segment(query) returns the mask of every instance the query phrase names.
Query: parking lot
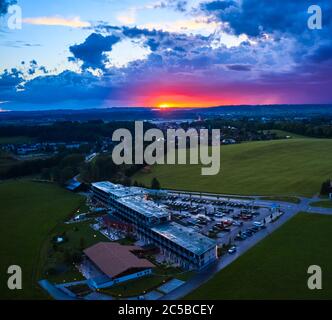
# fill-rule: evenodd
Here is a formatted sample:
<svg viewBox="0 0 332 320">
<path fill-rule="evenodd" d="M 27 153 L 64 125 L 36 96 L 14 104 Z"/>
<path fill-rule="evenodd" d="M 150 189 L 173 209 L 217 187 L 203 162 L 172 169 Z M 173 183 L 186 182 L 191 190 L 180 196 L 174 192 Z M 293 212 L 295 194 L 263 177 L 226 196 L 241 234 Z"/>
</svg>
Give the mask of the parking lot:
<svg viewBox="0 0 332 320">
<path fill-rule="evenodd" d="M 168 194 L 159 199 L 160 203 L 166 205 L 172 214 L 172 219 L 205 235 L 216 240 L 219 246 L 226 245 L 238 245 L 254 234 L 265 228 L 267 224 L 276 219 L 283 213 L 282 209 L 272 203 L 262 204 L 256 204 L 255 200 L 237 199 L 224 199 L 185 194 L 181 195 Z"/>
</svg>

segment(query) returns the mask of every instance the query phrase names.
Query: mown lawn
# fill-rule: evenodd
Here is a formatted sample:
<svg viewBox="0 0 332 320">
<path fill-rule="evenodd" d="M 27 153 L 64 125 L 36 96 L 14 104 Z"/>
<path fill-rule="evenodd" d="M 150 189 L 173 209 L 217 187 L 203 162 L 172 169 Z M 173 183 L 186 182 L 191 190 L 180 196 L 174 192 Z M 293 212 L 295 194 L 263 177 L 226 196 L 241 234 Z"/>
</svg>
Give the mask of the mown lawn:
<svg viewBox="0 0 332 320">
<path fill-rule="evenodd" d="M 213 277 L 210 281 L 188 295 L 185 299 L 332 299 L 332 257 L 331 253 L 332 239 L 332 216 L 304 213 L 300 213 L 283 226 Z M 322 268 L 323 290 L 309 290 L 307 286 L 308 275 L 307 270 L 310 265 L 318 265 Z"/>
<path fill-rule="evenodd" d="M 116 298 L 121 298 L 139 296 L 151 291 L 159 286 L 163 284 L 163 279 L 157 276 L 151 275 L 145 277 L 125 282 L 125 283 L 113 286 L 109 288 L 99 290 L 104 293 L 112 296 Z"/>
<path fill-rule="evenodd" d="M 48 298 L 45 294 L 39 287 L 37 283 L 41 276 L 41 270 L 46 258 L 42 249 L 48 240 L 53 229 L 75 211 L 84 201 L 83 197 L 74 194 L 52 184 L 39 183 L 21 180 L 15 181 L 0 182 L 0 202 L 1 206 L 0 215 L 1 222 L 0 227 L 1 255 L 0 280 L 0 299 L 29 299 Z M 17 265 L 21 266 L 23 273 L 23 290 L 10 291 L 7 287 L 7 268 L 11 265 Z"/>
<path fill-rule="evenodd" d="M 254 142 L 225 146 L 221 146 L 221 169 L 218 175 L 210 176 L 201 176 L 201 165 L 156 165 L 151 168 L 151 172 L 147 173 L 140 172 L 133 177 L 133 181 L 135 180 L 149 186 L 153 177 L 157 177 L 163 188 L 232 194 L 251 195 L 274 195 L 290 196 L 299 195 L 310 196 L 319 192 L 323 181 L 332 176 L 331 158 L 332 150 L 332 139 L 291 139 L 285 140 Z"/>
<path fill-rule="evenodd" d="M 101 291 L 105 293 L 113 296 L 118 298 L 138 296 L 154 290 L 166 282 L 173 278 L 176 278 L 185 281 L 189 280 L 195 273 L 192 271 L 184 271 L 180 269 L 172 267 L 167 268 L 160 266 L 153 269 L 153 274 L 142 278 L 136 279 L 126 282 L 122 284 L 116 285 L 109 288 L 101 289 Z"/>
<path fill-rule="evenodd" d="M 318 201 L 310 203 L 310 206 L 314 207 L 331 208 L 332 208 L 332 200 L 321 200 L 323 201 Z"/>
<path fill-rule="evenodd" d="M 272 196 L 270 197 L 261 197 L 261 200 L 276 201 L 288 202 L 289 203 L 299 204 L 301 201 L 300 199 L 296 197 L 286 196 Z"/>
<path fill-rule="evenodd" d="M 109 242 L 108 238 L 97 231 L 93 230 L 90 226 L 91 221 L 83 222 L 70 224 L 66 224 L 62 222 L 58 224 L 56 228 L 50 234 L 42 249 L 41 253 L 44 258 L 44 263 L 41 269 L 41 276 L 49 280 L 54 283 L 58 283 L 69 282 L 79 280 L 83 280 L 83 277 L 75 267 L 68 267 L 67 263 L 64 262 L 65 251 L 70 252 L 76 252 L 80 253 L 86 248 L 99 242 Z M 57 249 L 54 250 L 52 239 L 57 236 L 64 236 L 65 236 L 66 242 L 57 245 Z M 63 271 L 53 274 L 49 274 L 48 270 L 51 268 L 56 269 L 60 269 L 64 267 Z"/>
</svg>

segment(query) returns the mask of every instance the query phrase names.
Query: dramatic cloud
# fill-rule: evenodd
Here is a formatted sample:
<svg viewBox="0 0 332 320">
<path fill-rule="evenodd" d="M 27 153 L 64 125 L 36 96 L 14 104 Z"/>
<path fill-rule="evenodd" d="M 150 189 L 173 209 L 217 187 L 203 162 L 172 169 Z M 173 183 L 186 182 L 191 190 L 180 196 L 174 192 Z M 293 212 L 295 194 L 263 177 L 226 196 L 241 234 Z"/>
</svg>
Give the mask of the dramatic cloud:
<svg viewBox="0 0 332 320">
<path fill-rule="evenodd" d="M 0 0 L 0 16 L 5 15 L 8 11 L 8 7 L 11 5 L 13 5 L 17 3 L 17 1 L 15 0 Z"/>
<path fill-rule="evenodd" d="M 20 84 L 23 80 L 23 76 L 22 72 L 15 68 L 14 68 L 9 71 L 6 69 L 0 76 L 0 92 L 9 91 L 15 91 L 16 86 Z"/>
<path fill-rule="evenodd" d="M 84 43 L 76 45 L 71 46 L 70 49 L 76 59 L 83 61 L 83 69 L 90 68 L 88 67 L 94 68 L 98 68 L 103 69 L 107 60 L 107 56 L 106 56 L 105 52 L 108 52 L 112 50 L 112 46 L 120 40 L 120 38 L 116 36 L 112 35 L 103 37 L 105 36 L 96 33 L 92 33 L 85 41 Z"/>
<path fill-rule="evenodd" d="M 181 12 L 185 10 L 189 21 L 200 21 L 205 25 L 212 25 L 215 30 L 206 34 L 185 32 L 185 23 L 172 29 L 164 25 L 148 25 L 144 27 L 114 26 L 103 23 L 89 28 L 92 32 L 82 43 L 70 45 L 69 50 L 72 55 L 68 59 L 73 62 L 79 71 L 65 71 L 57 75 L 47 74 L 47 69 L 32 62 L 26 63 L 24 72 L 17 69 L 6 71 L 0 76 L 0 89 L 1 99 L 15 103 L 54 104 L 64 105 L 70 101 L 71 105 L 110 106 L 154 106 L 165 103 L 175 106 L 207 106 L 225 104 L 319 103 L 331 103 L 332 71 L 332 54 L 331 29 L 332 23 L 331 2 L 322 3 L 324 21 L 322 30 L 308 30 L 307 25 L 309 0 L 272 1 L 254 0 L 227 0 L 223 1 L 204 1 L 195 10 L 189 11 L 187 1 L 163 1 L 152 4 L 156 8 L 173 8 Z M 110 59 L 114 49 L 125 42 L 133 43 L 141 48 L 147 54 L 130 62 L 115 66 Z M 230 40 L 234 44 L 226 45 Z"/>
<path fill-rule="evenodd" d="M 246 34 L 254 37 L 259 36 L 262 32 L 269 33 L 281 32 L 282 33 L 289 33 L 297 35 L 308 31 L 307 25 L 308 17 L 308 8 L 313 4 L 312 0 L 293 0 L 283 1 L 279 0 L 267 2 L 263 0 L 235 0 L 233 1 L 214 1 L 201 4 L 201 9 L 207 14 L 220 21 L 229 23 L 230 28 L 237 34 Z M 321 6 L 324 14 L 324 23 L 326 28 L 332 25 L 332 4 L 330 1 L 318 0 L 314 4 Z"/>
<path fill-rule="evenodd" d="M 200 34 L 198 33 L 209 35 L 215 32 L 220 26 L 219 22 L 214 21 L 210 21 L 205 17 L 196 17 L 174 21 L 166 22 L 162 22 L 146 23 L 138 26 L 141 28 L 152 30 L 154 29 L 168 32 L 183 33 L 189 34 L 193 33 Z"/>
</svg>

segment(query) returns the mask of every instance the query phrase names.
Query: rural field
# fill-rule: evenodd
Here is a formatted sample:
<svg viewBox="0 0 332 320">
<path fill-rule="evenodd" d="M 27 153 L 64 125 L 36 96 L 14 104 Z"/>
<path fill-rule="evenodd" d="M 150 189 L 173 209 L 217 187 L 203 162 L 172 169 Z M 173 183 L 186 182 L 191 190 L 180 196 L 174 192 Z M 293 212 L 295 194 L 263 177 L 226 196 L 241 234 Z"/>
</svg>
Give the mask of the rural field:
<svg viewBox="0 0 332 320">
<path fill-rule="evenodd" d="M 223 270 L 202 286 L 188 295 L 184 299 L 331 299 L 332 293 L 332 257 L 331 252 L 332 216 L 301 213 L 293 218 L 283 226 L 258 244 Z M 319 265 L 322 270 L 322 290 L 309 290 L 307 286 L 308 275 L 307 270 L 310 265 Z"/>
<path fill-rule="evenodd" d="M 315 139 L 303 138 L 296 139 L 254 142 L 223 146 L 221 148 L 221 169 L 218 175 L 210 176 L 201 176 L 201 165 L 156 165 L 152 167 L 150 172 L 140 172 L 133 177 L 134 180 L 149 186 L 153 177 L 158 179 L 162 188 L 166 188 L 193 191 L 200 191 L 220 193 L 251 195 L 296 195 L 311 196 L 319 192 L 323 181 L 332 177 L 331 157 L 332 151 L 332 139 Z"/>
<path fill-rule="evenodd" d="M 80 196 L 74 194 L 51 184 L 39 183 L 21 180 L 15 181 L 8 181 L 0 183 L 0 200 L 1 206 L 0 217 L 1 221 L 0 228 L 1 254 L 0 287 L 0 297 L 3 299 L 30 299 L 47 298 L 47 296 L 38 286 L 37 282 L 39 279 L 42 266 L 46 257 L 42 254 L 42 249 L 53 230 L 59 223 L 63 221 L 81 205 L 84 199 Z M 9 265 L 18 265 L 22 267 L 23 275 L 23 290 L 12 292 L 7 289 L 7 269 Z"/>
<path fill-rule="evenodd" d="M 289 137 L 291 139 L 299 139 L 306 138 L 305 136 L 297 134 L 282 130 L 273 129 L 271 130 L 264 130 L 264 132 L 266 132 L 275 133 L 278 138 L 285 139 L 287 137 Z"/>
<path fill-rule="evenodd" d="M 4 152 L 0 151 L 0 175 L 4 174 L 8 171 L 10 167 L 18 163 L 19 161 L 9 154 Z"/>
</svg>

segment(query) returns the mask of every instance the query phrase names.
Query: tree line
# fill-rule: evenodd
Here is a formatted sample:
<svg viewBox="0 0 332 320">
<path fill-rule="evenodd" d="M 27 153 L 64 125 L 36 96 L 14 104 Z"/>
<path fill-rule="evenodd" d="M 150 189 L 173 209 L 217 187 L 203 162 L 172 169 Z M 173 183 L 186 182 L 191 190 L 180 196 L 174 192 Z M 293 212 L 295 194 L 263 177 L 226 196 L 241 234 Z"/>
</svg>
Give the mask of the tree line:
<svg viewBox="0 0 332 320">
<path fill-rule="evenodd" d="M 61 122 L 57 122 L 47 125 L 36 125 L 38 126 L 24 125 L 20 126 L 14 125 L 0 126 L 0 137 L 4 137 L 25 136 L 35 138 L 39 142 L 68 142 L 75 141 L 80 142 L 84 141 L 89 142 L 94 142 L 103 137 L 107 137 L 111 138 L 114 131 L 121 128 L 127 129 L 134 134 L 135 125 L 135 121 L 124 121 L 104 122 L 101 120 L 92 120 L 94 121 L 80 122 L 71 121 Z M 146 130 L 156 127 L 153 124 L 149 123 L 144 124 Z"/>
</svg>

